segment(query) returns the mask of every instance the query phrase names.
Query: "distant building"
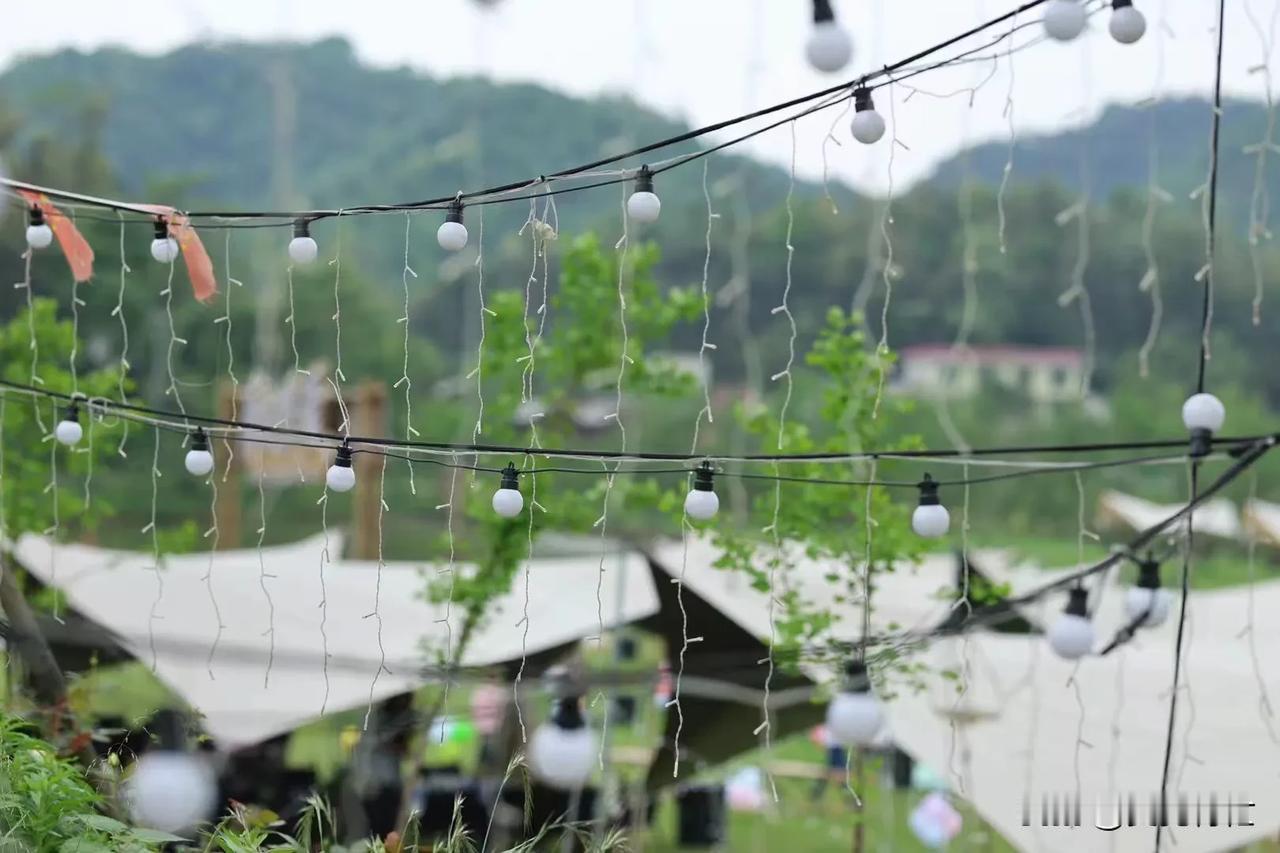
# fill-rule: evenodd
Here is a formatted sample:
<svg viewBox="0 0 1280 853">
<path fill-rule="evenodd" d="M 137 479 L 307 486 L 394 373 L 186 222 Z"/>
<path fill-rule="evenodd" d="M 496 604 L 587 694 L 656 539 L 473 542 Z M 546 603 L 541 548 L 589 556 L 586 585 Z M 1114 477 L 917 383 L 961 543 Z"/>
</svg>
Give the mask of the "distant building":
<svg viewBox="0 0 1280 853">
<path fill-rule="evenodd" d="M 984 389 L 998 388 L 1024 396 L 1033 403 L 1080 402 L 1084 368 L 1083 352 L 1072 348 L 1021 346 L 974 346 L 956 348 L 948 344 L 925 344 L 905 347 L 901 350 L 892 388 L 896 392 L 923 398 L 966 399 L 974 396 Z"/>
</svg>

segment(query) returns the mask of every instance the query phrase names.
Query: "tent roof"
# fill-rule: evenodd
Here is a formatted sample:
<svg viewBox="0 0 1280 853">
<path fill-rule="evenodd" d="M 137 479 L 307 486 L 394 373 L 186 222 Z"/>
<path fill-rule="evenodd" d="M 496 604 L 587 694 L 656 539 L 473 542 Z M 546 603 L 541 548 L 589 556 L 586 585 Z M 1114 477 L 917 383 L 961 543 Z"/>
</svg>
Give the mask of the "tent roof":
<svg viewBox="0 0 1280 853">
<path fill-rule="evenodd" d="M 1138 497 L 1111 490 L 1100 494 L 1097 513 L 1100 525 L 1120 526 L 1134 530 L 1143 530 L 1162 522 L 1182 509 L 1184 504 L 1157 504 Z M 1240 538 L 1243 530 L 1239 515 L 1233 503 L 1228 498 L 1214 498 L 1196 508 L 1192 523 L 1196 533 L 1230 539 Z"/>
<path fill-rule="evenodd" d="M 423 600 L 427 576 L 446 567 L 415 563 L 387 563 L 378 578 L 377 562 L 335 560 L 322 568 L 323 535 L 276 547 L 169 556 L 157 576 L 150 554 L 76 545 L 51 546 L 45 538 L 24 535 L 16 545 L 17 558 L 43 583 L 61 587 L 71 608 L 113 631 L 140 662 L 153 663 L 157 676 L 204 716 L 204 728 L 222 747 L 233 748 L 253 744 L 294 728 L 324 713 L 356 708 L 420 686 L 432 678 L 421 669 L 458 638 L 444 622 L 446 608 Z M 530 566 L 527 631 L 523 623 L 525 585 L 520 583 L 490 606 L 487 619 L 460 664 L 468 666 L 494 665 L 553 649 L 617 624 L 645 619 L 656 611 L 657 600 L 642 556 L 610 555 L 605 571 L 618 571 L 626 587 L 614 606 L 615 577 L 607 576 L 603 613 L 597 602 L 600 556 L 534 560 Z M 274 603 L 274 637 L 266 633 L 273 617 L 258 578 L 263 572 Z M 375 596 L 381 618 L 381 641 L 389 671 L 378 675 L 380 656 Z M 329 554 L 341 553 L 341 536 L 329 533 Z M 322 625 L 331 657 L 324 667 Z M 274 664 L 266 677 L 273 638 Z M 223 624 L 219 634 L 214 598 Z M 473 568 L 458 564 L 459 573 Z"/>
<path fill-rule="evenodd" d="M 931 669 L 967 670 L 966 691 L 958 694 L 955 681 L 932 676 L 923 692 L 900 691 L 890 704 L 889 721 L 899 746 L 944 775 L 1007 838 L 1022 850 L 1151 850 L 1154 830 L 1144 826 L 1104 835 L 1091 827 L 1096 802 L 1116 790 L 1139 798 L 1141 822 L 1146 819 L 1145 805 L 1160 786 L 1177 620 L 1171 619 L 1108 656 L 1087 658 L 1077 666 L 1054 657 L 1041 638 L 983 633 L 936 642 L 925 655 Z M 1174 827 L 1178 850 L 1194 852 L 1233 848 L 1274 833 L 1279 824 L 1280 741 L 1273 740 L 1263 716 L 1261 685 L 1274 697 L 1280 690 L 1280 670 L 1264 656 L 1256 674 L 1247 637 L 1240 636 L 1249 614 L 1249 591 L 1241 589 L 1197 592 L 1188 602 L 1189 626 L 1184 643 L 1184 695 L 1179 704 L 1169 794 L 1248 797 L 1258 805 L 1249 811 L 1256 827 Z M 1023 796 L 1030 792 L 1032 822 L 1039 823 L 1039 795 L 1076 791 L 1083 794 L 1083 829 L 1022 827 Z M 1261 616 L 1280 607 L 1280 582 L 1256 587 L 1254 637 L 1259 649 L 1273 649 L 1280 641 L 1280 624 Z M 1100 646 L 1124 623 L 1121 590 L 1106 591 L 1095 615 Z M 1059 612 L 1066 594 L 1048 598 L 1045 613 Z"/>
</svg>

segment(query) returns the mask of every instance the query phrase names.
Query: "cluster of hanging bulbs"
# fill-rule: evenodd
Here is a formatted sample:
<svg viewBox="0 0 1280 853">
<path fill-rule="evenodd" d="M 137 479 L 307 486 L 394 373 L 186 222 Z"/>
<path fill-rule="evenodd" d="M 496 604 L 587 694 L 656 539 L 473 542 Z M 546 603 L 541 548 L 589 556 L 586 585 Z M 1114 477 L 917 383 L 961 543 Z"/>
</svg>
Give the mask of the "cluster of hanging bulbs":
<svg viewBox="0 0 1280 853">
<path fill-rule="evenodd" d="M 1050 0 L 1045 8 L 1043 23 L 1047 35 L 1054 40 L 1064 42 L 1073 40 L 1083 32 L 1087 24 L 1087 14 L 1083 0 Z M 1133 0 L 1111 0 L 1112 12 L 1108 27 L 1113 39 L 1122 44 L 1133 44 L 1140 40 L 1146 31 L 1146 18 L 1134 5 Z"/>
</svg>

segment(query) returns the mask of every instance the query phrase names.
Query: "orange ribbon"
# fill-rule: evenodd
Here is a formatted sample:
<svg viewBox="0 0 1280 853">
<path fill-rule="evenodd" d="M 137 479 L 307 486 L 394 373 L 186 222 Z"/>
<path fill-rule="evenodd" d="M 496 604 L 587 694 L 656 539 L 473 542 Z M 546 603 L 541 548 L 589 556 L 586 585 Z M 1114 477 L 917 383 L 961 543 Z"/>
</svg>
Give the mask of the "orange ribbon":
<svg viewBox="0 0 1280 853">
<path fill-rule="evenodd" d="M 17 192 L 31 205 L 40 209 L 47 223 L 53 232 L 68 263 L 76 282 L 86 282 L 92 278 L 94 253 L 91 247 L 69 218 L 59 210 L 45 194 L 19 188 Z"/>
</svg>

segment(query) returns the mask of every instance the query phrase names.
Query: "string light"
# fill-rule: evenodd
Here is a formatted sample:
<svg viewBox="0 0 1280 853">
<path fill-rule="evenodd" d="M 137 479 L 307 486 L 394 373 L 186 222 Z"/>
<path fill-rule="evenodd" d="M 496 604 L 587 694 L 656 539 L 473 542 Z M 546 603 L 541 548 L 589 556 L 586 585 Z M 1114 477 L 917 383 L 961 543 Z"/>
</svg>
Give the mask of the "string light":
<svg viewBox="0 0 1280 853">
<path fill-rule="evenodd" d="M 593 731 L 587 726 L 580 707 L 580 696 L 573 695 L 558 699 L 550 719 L 535 731 L 530 741 L 528 755 L 530 771 L 541 781 L 554 788 L 571 791 L 581 789 L 589 778 L 597 757 L 596 737 Z"/>
<path fill-rule="evenodd" d="M 197 427 L 192 437 L 191 449 L 187 452 L 184 462 L 187 471 L 194 476 L 201 477 L 207 476 L 212 470 L 214 465 L 214 459 L 210 449 L 210 444 L 207 436 L 202 428 Z"/>
<path fill-rule="evenodd" d="M 912 515 L 912 528 L 917 535 L 927 538 L 938 538 L 946 535 L 949 529 L 950 520 L 949 511 L 941 504 L 938 492 L 938 484 L 927 472 L 919 485 L 919 503 Z"/>
<path fill-rule="evenodd" d="M 501 517 L 510 519 L 518 516 L 523 509 L 524 501 L 518 482 L 519 473 L 513 463 L 509 463 L 501 473 L 500 487 L 494 494 L 492 500 L 492 509 Z"/>
<path fill-rule="evenodd" d="M 626 208 L 629 218 L 641 223 L 649 224 L 657 221 L 660 215 L 661 205 L 660 198 L 654 193 L 653 175 L 648 166 L 642 166 L 635 177 L 634 190 L 627 200 Z"/>
<path fill-rule="evenodd" d="M 1149 556 L 1139 562 L 1139 576 L 1136 584 L 1126 592 L 1125 603 L 1126 612 L 1130 619 L 1138 623 L 1143 627 L 1156 627 L 1166 622 L 1172 603 L 1172 597 L 1169 591 L 1161 586 L 1159 571 L 1160 563 Z"/>
<path fill-rule="evenodd" d="M 1080 0 L 1049 0 L 1045 8 L 1043 23 L 1047 35 L 1052 39 L 1063 42 L 1073 41 L 1084 31 L 1087 21 L 1086 11 Z"/>
<path fill-rule="evenodd" d="M 1211 448 L 1212 436 L 1221 429 L 1225 421 L 1225 407 L 1219 399 L 1210 393 L 1202 392 L 1193 395 L 1186 400 L 1182 409 L 1183 421 L 1191 436 L 1191 455 L 1197 459 L 1208 454 Z"/>
<path fill-rule="evenodd" d="M 829 0 L 814 0 L 813 9 L 813 17 L 814 25 L 805 47 L 806 56 L 809 62 L 816 70 L 826 73 L 833 73 L 841 70 L 849 63 L 853 52 L 852 40 L 847 32 L 836 20 L 834 10 Z"/>
<path fill-rule="evenodd" d="M 838 745 L 846 747 L 866 746 L 872 743 L 884 724 L 884 714 L 881 704 L 872 689 L 866 665 L 860 660 L 852 660 L 846 666 L 844 684 L 828 706 L 825 720 L 828 732 Z"/>
<path fill-rule="evenodd" d="M 854 91 L 855 113 L 851 123 L 851 132 L 855 139 L 864 144 L 874 144 L 882 138 L 886 129 L 886 123 L 883 117 L 875 110 L 869 87 L 861 86 Z"/>
<path fill-rule="evenodd" d="M 38 250 L 46 248 L 51 244 L 54 235 L 50 226 L 46 223 L 42 209 L 38 206 L 34 205 L 30 207 L 28 224 L 26 231 L 26 241 L 29 248 Z"/>
<path fill-rule="evenodd" d="M 352 453 L 348 444 L 344 443 L 337 450 L 333 464 L 328 469 L 326 473 L 326 484 L 329 489 L 336 492 L 348 492 L 354 487 L 356 479 L 352 464 Z"/>
<path fill-rule="evenodd" d="M 437 241 L 441 248 L 453 252 L 459 251 L 467 246 L 469 234 L 463 222 L 463 206 L 459 200 L 455 200 L 448 209 L 445 220 L 439 227 L 437 231 Z"/>
<path fill-rule="evenodd" d="M 55 426 L 55 436 L 58 442 L 69 447 L 79 443 L 83 435 L 83 428 L 80 421 L 80 415 L 78 403 L 74 400 L 67 406 L 63 419 Z"/>
<path fill-rule="evenodd" d="M 710 462 L 704 462 L 695 472 L 695 480 L 692 488 L 687 494 L 684 505 L 684 511 L 690 518 L 701 521 L 709 520 L 717 514 L 719 507 L 719 500 L 714 490 L 714 473 Z"/>
<path fill-rule="evenodd" d="M 1142 38 L 1146 30 L 1146 18 L 1134 5 L 1132 0 L 1113 0 L 1112 5 L 1113 10 L 1109 23 L 1109 30 L 1112 37 L 1121 44 L 1134 44 Z"/>
<path fill-rule="evenodd" d="M 1093 648 L 1095 636 L 1094 626 L 1088 615 L 1087 592 L 1083 586 L 1077 585 L 1070 590 L 1068 603 L 1062 614 L 1049 629 L 1047 635 L 1050 646 L 1056 654 L 1067 660 L 1077 660 L 1089 653 Z"/>
<path fill-rule="evenodd" d="M 149 828 L 174 834 L 192 828 L 208 818 L 216 803 L 217 785 L 211 768 L 199 758 L 188 753 L 171 750 L 161 750 L 144 754 L 137 762 L 125 786 L 126 801 L 134 821 Z"/>
<path fill-rule="evenodd" d="M 169 235 L 167 222 L 162 218 L 157 218 L 154 223 L 154 237 L 149 249 L 154 260 L 163 264 L 171 264 L 177 259 L 179 252 L 179 245 L 176 239 Z"/>
<path fill-rule="evenodd" d="M 318 246 L 315 240 L 310 235 L 309 227 L 310 223 L 305 217 L 294 220 L 293 231 L 293 237 L 288 246 L 288 254 L 293 264 L 306 265 L 315 261 L 318 255 Z"/>
</svg>

